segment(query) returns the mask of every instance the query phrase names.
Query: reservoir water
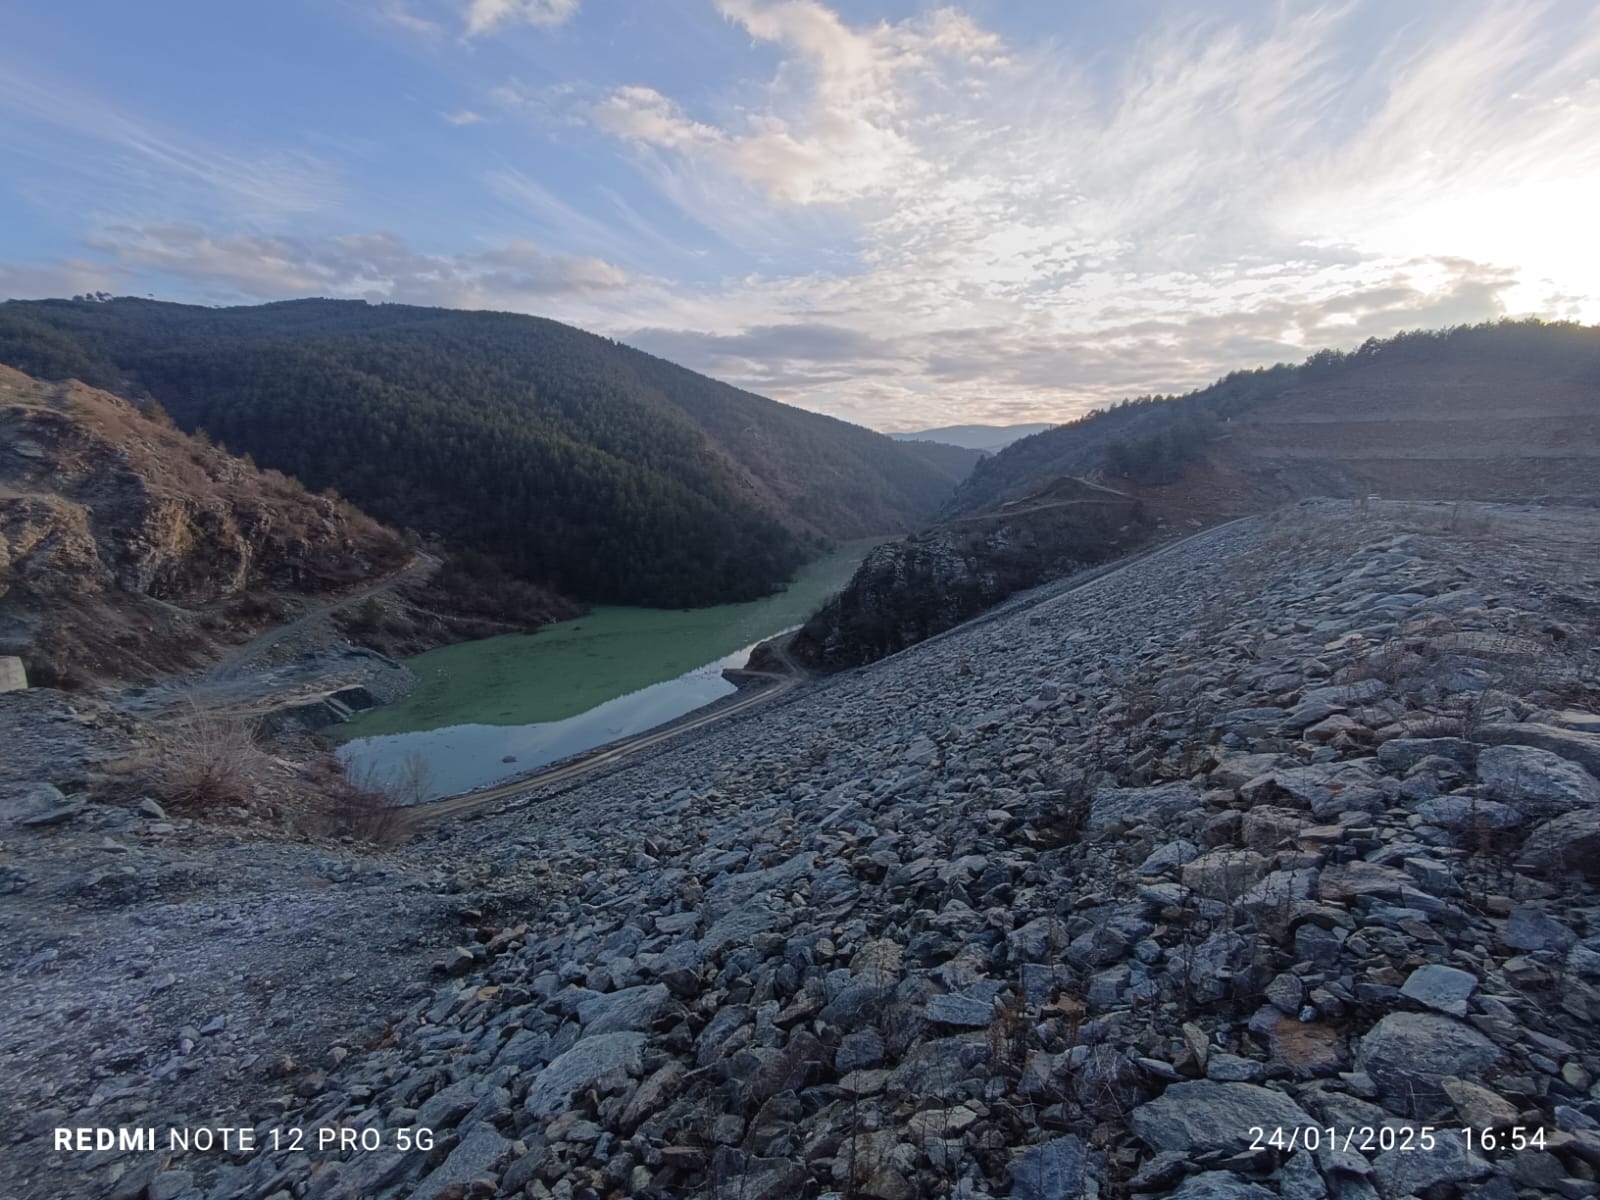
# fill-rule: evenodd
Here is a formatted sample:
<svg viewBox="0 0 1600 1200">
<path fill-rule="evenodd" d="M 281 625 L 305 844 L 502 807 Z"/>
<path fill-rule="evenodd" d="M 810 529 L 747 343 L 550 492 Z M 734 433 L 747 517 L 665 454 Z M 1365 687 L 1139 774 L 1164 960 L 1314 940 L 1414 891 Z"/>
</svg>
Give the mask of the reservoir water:
<svg viewBox="0 0 1600 1200">
<path fill-rule="evenodd" d="M 668 722 L 736 690 L 720 676 L 723 668 L 743 666 L 754 644 L 801 623 L 848 580 L 856 565 L 879 539 L 850 543 L 802 568 L 784 591 L 758 601 L 688 610 L 598 607 L 584 617 L 543 627 L 538 633 L 507 635 L 439 648 L 407 660 L 420 681 L 416 691 L 396 703 L 361 714 L 338 731 L 346 740 L 339 754 L 359 778 L 398 779 L 410 761 L 425 763 L 429 799 L 484 786 Z"/>
</svg>

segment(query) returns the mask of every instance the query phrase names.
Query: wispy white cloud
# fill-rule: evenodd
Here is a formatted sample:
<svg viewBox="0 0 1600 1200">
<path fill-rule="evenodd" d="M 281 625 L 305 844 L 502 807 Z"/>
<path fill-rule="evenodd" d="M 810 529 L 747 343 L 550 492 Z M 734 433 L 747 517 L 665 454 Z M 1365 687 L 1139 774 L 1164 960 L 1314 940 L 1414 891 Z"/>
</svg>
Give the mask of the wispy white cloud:
<svg viewBox="0 0 1600 1200">
<path fill-rule="evenodd" d="M 512 240 L 470 253 L 433 254 L 416 251 L 395 235 L 380 233 L 318 239 L 215 233 L 191 225 L 111 226 L 89 238 L 85 243 L 125 273 L 153 271 L 191 281 L 209 298 L 230 301 L 321 295 L 474 308 L 543 309 L 567 299 L 600 296 L 627 287 L 631 278 L 625 271 L 599 258 L 552 254 L 525 240 Z"/>
<path fill-rule="evenodd" d="M 957 8 L 857 24 L 820 0 L 691 0 L 749 44 L 764 73 L 674 88 L 670 71 L 616 82 L 553 78 L 522 45 L 509 50 L 530 83 L 476 77 L 491 48 L 471 39 L 569 21 L 577 0 L 385 0 L 388 19 L 435 36 L 405 41 L 471 105 L 437 115 L 459 125 L 494 116 L 474 137 L 449 139 L 451 154 L 493 141 L 493 158 L 475 165 L 474 227 L 502 233 L 425 253 L 391 235 L 309 236 L 286 231 L 326 228 L 340 178 L 326 163 L 290 149 L 256 153 L 178 135 L 74 88 L 0 66 L 0 147 L 50 161 L 52 137 L 75 137 L 103 150 L 75 191 L 115 199 L 84 217 L 98 260 L 9 269 L 0 288 L 146 290 L 148 280 L 185 280 L 206 299 L 318 294 L 531 310 L 588 326 L 777 397 L 882 426 L 1060 418 L 1126 394 L 1194 387 L 1227 370 L 1409 328 L 1531 311 L 1600 321 L 1600 239 L 1586 237 L 1600 183 L 1600 7 L 1577 0 L 1391 6 L 1384 0 L 1289 0 L 1230 19 L 1176 3 L 1116 52 L 1062 40 L 1006 41 Z M 557 150 L 558 172 L 507 140 L 532 127 Z M 619 186 L 612 164 L 583 176 L 606 153 L 637 171 L 633 187 Z"/>
<path fill-rule="evenodd" d="M 13 64 L 0 61 L 0 145 L 55 172 L 63 171 L 60 137 L 80 138 L 99 147 L 97 154 L 76 156 L 71 170 L 101 184 L 96 191 L 129 206 L 143 196 L 171 208 L 175 195 L 187 190 L 202 192 L 212 205 L 243 221 L 276 220 L 326 207 L 340 195 L 335 171 L 318 157 L 297 149 L 275 149 L 249 153 L 180 134 L 104 100 L 82 83 L 27 73 Z"/>
<path fill-rule="evenodd" d="M 487 34 L 507 25 L 520 24 L 549 27 L 563 24 L 575 15 L 579 7 L 579 0 L 468 0 L 465 15 L 466 35 L 473 36 Z"/>
<path fill-rule="evenodd" d="M 706 195 L 733 195 L 766 220 L 822 207 L 848 216 L 861 247 L 854 269 L 786 277 L 759 275 L 641 305 L 634 336 L 702 367 L 798 402 L 891 423 L 898 404 L 944 419 L 1061 417 L 1132 390 L 1172 390 L 1198 384 L 1230 368 L 1407 328 L 1532 310 L 1600 319 L 1600 241 L 1575 237 L 1600 180 L 1600 9 L 1540 4 L 1455 6 L 1437 26 L 1397 23 L 1371 5 L 1288 5 L 1250 26 L 1184 18 L 1151 31 L 1111 73 L 1059 44 L 1011 47 L 952 10 L 907 22 L 853 26 L 814 0 L 717 0 L 723 15 L 785 55 L 762 103 L 728 114 L 692 112 L 651 87 L 620 87 L 588 111 L 594 124 L 632 148 L 647 179 L 694 216 Z M 872 333 L 873 354 L 850 340 L 815 335 L 845 327 Z M 747 214 L 743 247 L 758 252 L 762 226 Z"/>
</svg>

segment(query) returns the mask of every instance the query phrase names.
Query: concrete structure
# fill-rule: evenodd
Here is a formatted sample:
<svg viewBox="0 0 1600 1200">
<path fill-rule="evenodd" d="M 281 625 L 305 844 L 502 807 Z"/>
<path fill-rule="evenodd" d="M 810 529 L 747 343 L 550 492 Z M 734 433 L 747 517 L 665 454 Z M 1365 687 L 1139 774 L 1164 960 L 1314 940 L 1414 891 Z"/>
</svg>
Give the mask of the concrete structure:
<svg viewBox="0 0 1600 1200">
<path fill-rule="evenodd" d="M 25 689 L 28 685 L 25 669 L 21 659 L 13 656 L 0 656 L 0 692 Z"/>
</svg>

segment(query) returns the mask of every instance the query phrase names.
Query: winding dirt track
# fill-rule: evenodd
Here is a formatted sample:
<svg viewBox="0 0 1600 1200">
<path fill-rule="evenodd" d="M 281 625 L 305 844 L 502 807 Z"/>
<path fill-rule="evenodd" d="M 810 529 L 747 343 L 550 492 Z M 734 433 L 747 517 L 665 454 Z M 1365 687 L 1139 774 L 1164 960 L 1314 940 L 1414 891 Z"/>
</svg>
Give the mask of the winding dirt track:
<svg viewBox="0 0 1600 1200">
<path fill-rule="evenodd" d="M 356 590 L 335 595 L 311 605 L 292 621 L 269 630 L 235 650 L 209 671 L 210 679 L 219 681 L 236 679 L 247 672 L 252 661 L 336 610 L 391 591 L 398 586 L 429 574 L 440 565 L 437 558 L 419 551 L 404 566 L 384 577 Z"/>
</svg>

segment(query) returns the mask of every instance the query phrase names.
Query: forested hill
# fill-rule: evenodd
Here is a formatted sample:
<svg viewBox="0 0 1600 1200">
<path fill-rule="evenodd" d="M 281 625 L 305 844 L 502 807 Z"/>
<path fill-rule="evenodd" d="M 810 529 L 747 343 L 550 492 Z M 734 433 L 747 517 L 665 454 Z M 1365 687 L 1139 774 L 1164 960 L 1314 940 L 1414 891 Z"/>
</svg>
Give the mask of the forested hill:
<svg viewBox="0 0 1600 1200">
<path fill-rule="evenodd" d="M 155 399 L 180 423 L 318 489 L 333 488 L 382 520 L 492 555 L 510 572 L 593 602 L 683 606 L 751 598 L 770 591 L 823 542 L 906 529 L 931 516 L 951 493 L 951 477 L 879 433 L 744 392 L 628 347 L 552 321 L 511 314 L 316 300 L 216 309 L 121 297 L 110 301 L 12 301 L 0 304 L 0 362 L 48 379 L 74 378 L 140 400 Z"/>
<path fill-rule="evenodd" d="M 1087 478 L 1143 499 L 1156 514 L 1206 521 L 1310 495 L 1501 499 L 1545 497 L 1592 501 L 1600 494 L 1600 327 L 1522 320 L 1407 333 L 1368 341 L 1355 351 L 1320 350 L 1301 363 L 1236 372 L 1184 397 L 1140 397 L 1022 439 L 978 463 L 945 508 L 949 518 L 1000 511 L 1065 477 Z"/>
</svg>

